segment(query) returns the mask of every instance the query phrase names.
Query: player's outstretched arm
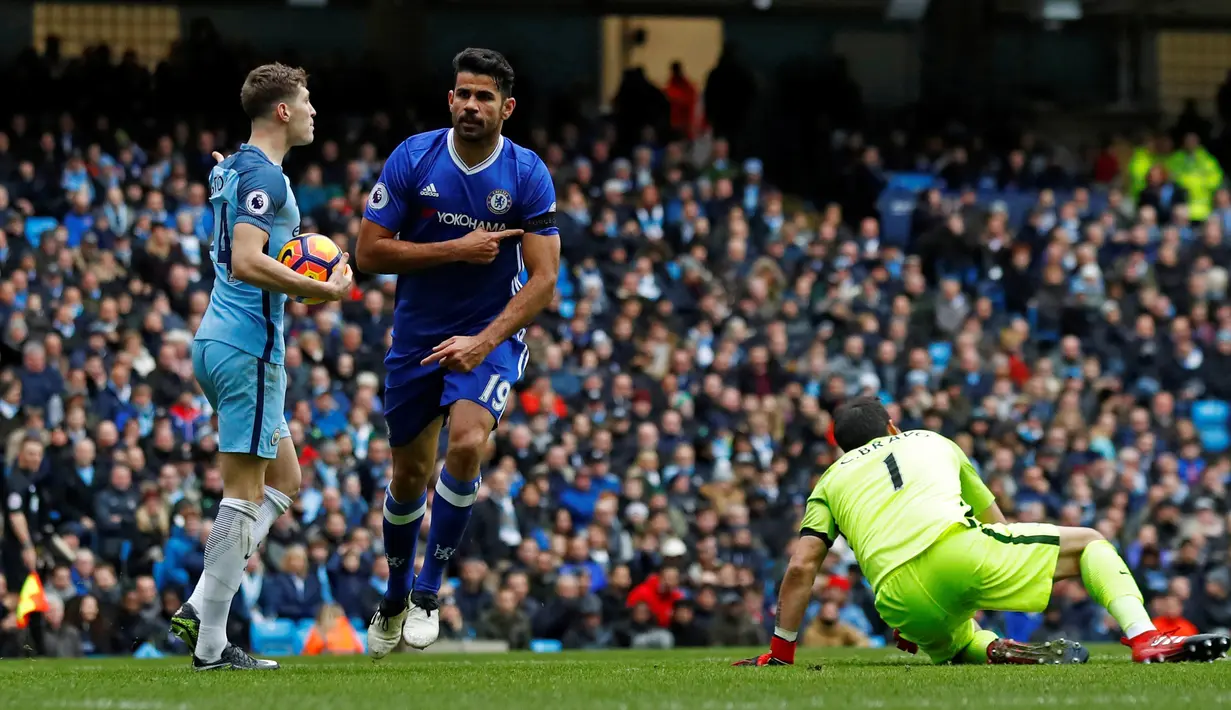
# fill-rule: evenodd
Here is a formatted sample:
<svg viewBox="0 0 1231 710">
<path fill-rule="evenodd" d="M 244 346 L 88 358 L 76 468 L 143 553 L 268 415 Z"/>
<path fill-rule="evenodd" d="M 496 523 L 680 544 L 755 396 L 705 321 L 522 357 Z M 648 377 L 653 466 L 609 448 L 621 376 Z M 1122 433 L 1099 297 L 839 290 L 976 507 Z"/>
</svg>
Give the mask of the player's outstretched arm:
<svg viewBox="0 0 1231 710">
<path fill-rule="evenodd" d="M 349 256 L 345 253 L 328 282 L 323 282 L 301 275 L 264 253 L 264 247 L 269 238 L 267 233 L 254 225 L 246 223 L 237 223 L 233 231 L 231 273 L 239 280 L 262 289 L 296 297 L 334 301 L 340 300 L 349 291 L 352 278 L 347 261 Z"/>
<path fill-rule="evenodd" d="M 756 666 L 793 664 L 798 635 L 809 600 L 816 575 L 828 552 L 829 546 L 824 538 L 806 530 L 799 539 L 780 586 L 775 629 L 771 642 L 770 652 L 754 658 L 738 661 L 733 665 L 752 665 Z"/>
<path fill-rule="evenodd" d="M 361 223 L 359 236 L 356 245 L 356 264 L 363 271 L 372 274 L 401 274 L 429 268 L 452 262 L 461 262 L 482 264 L 491 263 L 499 253 L 500 242 L 508 238 L 522 236 L 522 230 L 515 229 L 492 232 L 476 230 L 459 239 L 429 243 L 419 243 L 397 240 L 393 231 L 365 217 Z"/>
</svg>

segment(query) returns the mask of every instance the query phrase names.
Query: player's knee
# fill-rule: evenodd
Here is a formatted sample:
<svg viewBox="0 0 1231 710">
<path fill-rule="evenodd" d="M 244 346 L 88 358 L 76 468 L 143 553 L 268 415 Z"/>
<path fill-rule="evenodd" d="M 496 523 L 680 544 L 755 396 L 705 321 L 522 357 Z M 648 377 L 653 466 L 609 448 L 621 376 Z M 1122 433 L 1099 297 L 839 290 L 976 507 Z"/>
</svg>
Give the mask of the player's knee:
<svg viewBox="0 0 1231 710">
<path fill-rule="evenodd" d="M 297 462 L 292 465 L 281 465 L 283 461 L 277 461 L 266 470 L 265 485 L 277 490 L 293 500 L 299 493 L 302 483 L 302 472 Z"/>
<path fill-rule="evenodd" d="M 447 455 L 447 461 L 452 469 L 457 469 L 459 474 L 478 466 L 486 449 L 489 433 L 480 427 L 468 427 L 468 428 L 451 430 L 449 440 Z"/>
<path fill-rule="evenodd" d="M 1067 551 L 1074 553 L 1079 553 L 1083 551 L 1090 545 L 1096 542 L 1105 540 L 1103 534 L 1092 528 L 1080 527 L 1082 528 L 1067 528 L 1062 535 L 1062 546 Z"/>
<path fill-rule="evenodd" d="M 1096 542 L 1106 540 L 1105 536 L 1097 530 L 1092 528 L 1082 528 L 1083 532 L 1085 544 L 1087 546 Z"/>
<path fill-rule="evenodd" d="M 396 484 L 406 483 L 415 488 L 422 488 L 433 473 L 434 461 L 420 457 L 400 457 L 394 457 L 392 477 Z"/>
<path fill-rule="evenodd" d="M 288 477 L 277 484 L 271 486 L 285 495 L 293 501 L 297 496 L 300 491 L 302 483 L 301 475 Z"/>
</svg>

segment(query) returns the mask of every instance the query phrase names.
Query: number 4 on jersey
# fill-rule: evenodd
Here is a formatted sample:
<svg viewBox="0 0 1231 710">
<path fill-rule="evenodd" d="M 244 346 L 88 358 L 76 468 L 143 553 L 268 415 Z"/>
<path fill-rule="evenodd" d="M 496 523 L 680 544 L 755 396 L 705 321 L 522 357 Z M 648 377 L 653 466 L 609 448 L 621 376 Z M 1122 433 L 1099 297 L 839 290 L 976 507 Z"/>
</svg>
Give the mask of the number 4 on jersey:
<svg viewBox="0 0 1231 710">
<path fill-rule="evenodd" d="M 899 467 L 894 454 L 890 453 L 884 462 L 887 468 L 895 491 L 901 489 L 903 485 L 903 481 Z"/>
</svg>

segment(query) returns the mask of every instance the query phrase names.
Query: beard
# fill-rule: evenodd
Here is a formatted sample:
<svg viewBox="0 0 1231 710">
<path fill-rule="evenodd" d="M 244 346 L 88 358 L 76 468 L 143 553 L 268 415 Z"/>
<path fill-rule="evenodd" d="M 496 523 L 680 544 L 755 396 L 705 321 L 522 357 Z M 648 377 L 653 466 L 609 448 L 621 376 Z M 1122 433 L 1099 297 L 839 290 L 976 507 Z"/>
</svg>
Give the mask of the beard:
<svg viewBox="0 0 1231 710">
<path fill-rule="evenodd" d="M 464 119 L 460 117 L 455 117 L 453 123 L 455 136 L 469 142 L 485 142 L 495 134 L 497 124 L 491 124 L 478 117 Z"/>
</svg>

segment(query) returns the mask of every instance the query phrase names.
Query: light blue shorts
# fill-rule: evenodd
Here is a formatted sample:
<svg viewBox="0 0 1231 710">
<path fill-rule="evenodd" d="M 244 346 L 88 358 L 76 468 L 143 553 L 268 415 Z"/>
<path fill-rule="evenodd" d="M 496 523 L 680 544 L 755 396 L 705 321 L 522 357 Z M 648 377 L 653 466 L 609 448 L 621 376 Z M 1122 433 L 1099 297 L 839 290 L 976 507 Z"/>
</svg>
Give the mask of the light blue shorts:
<svg viewBox="0 0 1231 710">
<path fill-rule="evenodd" d="M 219 451 L 226 453 L 245 453 L 267 459 L 276 459 L 279 441 L 290 436 L 284 413 L 286 386 L 285 369 L 222 342 L 195 340 L 192 348 L 194 373 L 204 393 L 218 416 Z"/>
</svg>

